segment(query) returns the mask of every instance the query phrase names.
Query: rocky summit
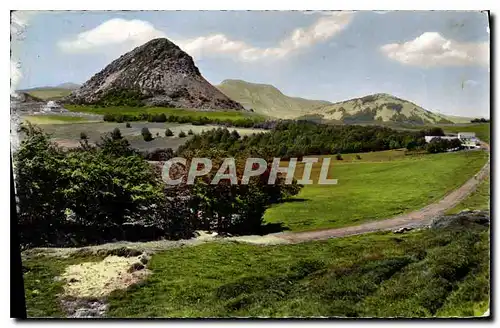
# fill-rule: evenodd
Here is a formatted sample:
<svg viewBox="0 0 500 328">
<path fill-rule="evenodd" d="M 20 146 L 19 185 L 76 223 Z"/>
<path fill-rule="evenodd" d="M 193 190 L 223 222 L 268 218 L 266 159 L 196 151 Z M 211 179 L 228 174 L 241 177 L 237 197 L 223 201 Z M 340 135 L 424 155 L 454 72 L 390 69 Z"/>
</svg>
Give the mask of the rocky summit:
<svg viewBox="0 0 500 328">
<path fill-rule="evenodd" d="M 150 41 L 119 57 L 64 99 L 64 102 L 76 104 L 93 104 L 107 106 L 138 106 L 142 105 L 209 110 L 225 109 L 244 110 L 243 106 L 229 98 L 203 78 L 191 57 L 172 42 L 165 38 L 159 38 Z"/>
</svg>

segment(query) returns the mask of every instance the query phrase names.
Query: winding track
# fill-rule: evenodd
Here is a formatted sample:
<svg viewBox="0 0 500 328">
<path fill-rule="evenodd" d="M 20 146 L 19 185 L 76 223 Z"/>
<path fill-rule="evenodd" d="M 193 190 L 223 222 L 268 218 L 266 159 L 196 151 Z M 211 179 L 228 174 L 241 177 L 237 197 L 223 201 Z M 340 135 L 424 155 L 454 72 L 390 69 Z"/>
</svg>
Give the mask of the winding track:
<svg viewBox="0 0 500 328">
<path fill-rule="evenodd" d="M 460 202 L 474 191 L 482 180 L 488 176 L 490 171 L 490 157 L 487 162 L 480 170 L 480 171 L 459 188 L 450 193 L 440 200 L 425 207 L 419 210 L 404 214 L 388 219 L 375 221 L 362 224 L 355 226 L 306 232 L 288 233 L 277 233 L 272 235 L 276 237 L 287 241 L 293 243 L 315 240 L 322 240 L 332 238 L 341 237 L 372 232 L 392 230 L 407 227 L 415 227 L 429 225 L 433 219 L 459 204 Z M 482 147 L 489 152 L 489 145 L 482 141 Z"/>
</svg>

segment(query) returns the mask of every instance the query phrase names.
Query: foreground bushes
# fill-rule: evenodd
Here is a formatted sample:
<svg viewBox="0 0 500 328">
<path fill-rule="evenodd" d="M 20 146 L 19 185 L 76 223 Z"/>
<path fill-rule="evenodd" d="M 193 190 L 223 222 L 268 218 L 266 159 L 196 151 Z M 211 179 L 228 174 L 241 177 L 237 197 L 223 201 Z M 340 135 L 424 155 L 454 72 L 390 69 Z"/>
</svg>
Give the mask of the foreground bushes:
<svg viewBox="0 0 500 328">
<path fill-rule="evenodd" d="M 284 186 L 282 177 L 278 177 L 278 184 L 270 186 L 258 177 L 250 181 L 249 185 L 232 185 L 223 181 L 217 185 L 208 184 L 201 178 L 193 185 L 166 186 L 161 178 L 161 168 L 150 165 L 144 158 L 151 160 L 166 160 L 173 156 L 172 149 L 159 149 L 142 155 L 131 149 L 127 140 L 122 137 L 118 129 L 103 138 L 97 147 L 90 146 L 87 139 L 82 139 L 80 148 L 65 151 L 50 142 L 49 137 L 35 126 L 27 125 L 22 128 L 26 136 L 14 157 L 20 233 L 21 242 L 24 247 L 45 246 L 78 246 L 118 240 L 147 240 L 161 238 L 190 238 L 195 229 L 204 229 L 241 234 L 258 232 L 261 227 L 263 213 L 268 206 L 298 192 L 299 186 Z M 209 155 L 217 158 L 226 154 L 216 152 Z"/>
</svg>

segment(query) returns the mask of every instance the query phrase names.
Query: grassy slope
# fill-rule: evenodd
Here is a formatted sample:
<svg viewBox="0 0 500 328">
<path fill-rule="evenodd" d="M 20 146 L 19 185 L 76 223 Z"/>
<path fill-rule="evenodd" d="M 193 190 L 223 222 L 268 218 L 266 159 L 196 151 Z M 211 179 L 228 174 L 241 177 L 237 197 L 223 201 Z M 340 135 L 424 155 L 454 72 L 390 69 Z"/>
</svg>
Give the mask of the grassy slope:
<svg viewBox="0 0 500 328">
<path fill-rule="evenodd" d="M 64 313 L 58 300 L 58 295 L 62 293 L 64 284 L 54 278 L 62 274 L 64 270 L 67 266 L 84 262 L 95 261 L 101 261 L 102 257 L 87 257 L 57 258 L 50 258 L 32 256 L 23 259 L 23 275 L 26 301 L 27 317 L 63 317 Z"/>
<path fill-rule="evenodd" d="M 266 222 L 280 223 L 294 231 L 300 231 L 347 226 L 367 221 L 387 218 L 422 207 L 441 198 L 461 185 L 484 165 L 487 155 L 483 152 L 461 152 L 419 156 L 376 163 L 370 162 L 370 154 L 361 154 L 361 160 L 346 163 L 332 159 L 329 177 L 338 179 L 338 185 L 306 185 L 293 201 L 275 205 L 266 211 L 265 218 Z M 320 165 L 314 165 L 313 176 L 319 176 Z M 303 169 L 299 166 L 296 171 L 296 178 L 302 177 Z M 383 153 L 389 158 L 394 158 L 396 151 Z M 380 162 L 384 158 L 379 154 L 376 160 Z M 363 163 L 363 158 L 369 161 Z"/>
<path fill-rule="evenodd" d="M 394 116 L 399 113 L 404 116 L 406 120 L 410 120 L 412 116 L 418 117 L 428 123 L 437 123 L 442 119 L 448 119 L 443 115 L 425 110 L 425 109 L 415 104 L 403 99 L 398 98 L 388 94 L 376 94 L 360 98 L 356 98 L 328 105 L 313 111 L 311 113 L 324 115 L 324 119 L 337 120 L 342 120 L 346 114 L 351 115 L 359 115 L 363 110 L 372 109 L 378 109 L 374 120 L 379 120 L 383 122 L 389 122 L 394 120 Z M 389 104 L 394 104 L 402 106 L 400 110 L 396 110 L 387 105 Z M 368 101 L 363 102 L 363 99 L 368 97 L 373 98 Z"/>
<path fill-rule="evenodd" d="M 227 119 L 231 119 L 235 120 L 245 118 L 251 118 L 257 120 L 264 120 L 264 117 L 255 113 L 243 111 L 201 111 L 186 109 L 169 108 L 159 107 L 98 107 L 74 105 L 64 105 L 70 111 L 100 114 L 112 113 L 131 114 L 137 114 L 145 112 L 150 113 L 163 113 L 166 115 L 187 116 L 192 117 L 206 117 L 214 119 L 219 119 L 223 120 Z"/>
<path fill-rule="evenodd" d="M 45 100 L 56 100 L 64 97 L 69 95 L 69 94 L 73 91 L 68 89 L 62 88 L 50 87 L 48 88 L 44 88 L 25 90 L 27 93 L 35 97 Z"/>
<path fill-rule="evenodd" d="M 146 282 L 127 291 L 118 291 L 111 295 L 109 317 L 187 317 L 268 316 L 274 317 L 299 316 L 428 316 L 437 314 L 443 305 L 447 307 L 446 312 L 455 315 L 468 315 L 479 301 L 487 305 L 487 289 L 467 289 L 461 282 L 462 277 L 481 270 L 481 265 L 487 257 L 487 233 L 484 228 L 458 232 L 447 230 L 416 232 L 404 235 L 376 234 L 292 245 L 262 247 L 242 244 L 214 243 L 168 251 L 154 256 L 151 263 L 153 274 Z"/>
<path fill-rule="evenodd" d="M 240 103 L 245 107 L 254 109 L 257 113 L 272 117 L 283 118 L 294 118 L 305 114 L 312 109 L 330 103 L 326 101 L 302 99 L 304 98 L 290 97 L 285 95 L 272 85 L 251 83 L 239 80 L 226 80 L 216 87 L 229 97 L 234 100 Z"/>
<path fill-rule="evenodd" d="M 490 142 L 490 123 L 477 123 L 479 124 L 456 125 L 455 126 L 445 125 L 441 126 L 446 133 L 471 132 L 475 132 L 477 137 L 482 140 L 488 143 Z"/>
<path fill-rule="evenodd" d="M 466 209 L 473 210 L 489 210 L 490 206 L 490 179 L 489 177 L 483 180 L 474 193 L 471 194 L 458 205 L 452 209 L 451 209 L 446 213 L 450 214 L 454 214 Z"/>
<path fill-rule="evenodd" d="M 154 272 L 147 280 L 125 291 L 115 291 L 109 298 L 110 305 L 108 317 L 192 317 L 265 316 L 279 317 L 290 316 L 417 316 L 462 316 L 481 315 L 488 307 L 489 281 L 488 273 L 489 241 L 487 228 L 474 225 L 466 228 L 417 231 L 401 235 L 382 233 L 281 246 L 261 246 L 225 242 L 175 249 L 154 255 L 148 268 Z M 32 257 L 22 260 L 27 271 L 24 276 L 29 317 L 62 316 L 57 296 L 62 290 L 62 284 L 54 279 L 69 265 L 86 261 L 101 260 L 90 258 L 59 258 Z"/>
</svg>

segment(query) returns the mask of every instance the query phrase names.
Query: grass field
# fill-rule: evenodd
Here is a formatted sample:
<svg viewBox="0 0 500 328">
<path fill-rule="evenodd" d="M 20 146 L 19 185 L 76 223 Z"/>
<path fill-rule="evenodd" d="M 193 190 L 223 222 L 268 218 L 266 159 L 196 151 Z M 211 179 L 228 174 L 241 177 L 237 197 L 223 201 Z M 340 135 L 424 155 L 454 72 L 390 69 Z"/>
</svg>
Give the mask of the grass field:
<svg viewBox="0 0 500 328">
<path fill-rule="evenodd" d="M 264 218 L 266 222 L 281 223 L 292 231 L 301 231 L 348 226 L 368 221 L 387 218 L 420 208 L 441 198 L 464 183 L 485 164 L 488 155 L 483 152 L 463 152 L 403 157 L 398 150 L 376 154 L 360 154 L 362 160 L 346 161 L 337 161 L 334 156 L 331 161 L 329 178 L 338 179 L 338 185 L 307 185 L 291 201 L 275 205 L 266 211 Z M 312 174 L 313 180 L 316 184 L 321 165 L 314 164 Z M 295 173 L 296 178 L 302 178 L 303 166 L 298 166 Z M 376 158 L 379 162 L 370 162 L 370 158 Z M 402 159 L 383 161 L 384 157 L 388 159 L 394 158 Z"/>
<path fill-rule="evenodd" d="M 217 128 L 220 126 L 210 125 L 196 126 L 191 124 L 142 122 L 130 122 L 131 127 L 127 128 L 126 123 L 106 122 L 92 122 L 76 121 L 69 124 L 62 124 L 67 122 L 46 123 L 42 125 L 43 130 L 51 135 L 54 140 L 70 145 L 77 146 L 80 138 L 80 133 L 83 132 L 88 136 L 90 142 L 94 143 L 100 141 L 101 136 L 112 131 L 116 128 L 119 128 L 123 137 L 129 141 L 132 147 L 142 150 L 158 148 L 170 148 L 175 149 L 186 141 L 190 136 L 183 138 L 179 138 L 178 134 L 182 131 L 187 134 L 190 129 L 197 135 L 203 131 Z M 228 127 L 230 131 L 236 130 L 241 135 L 256 133 L 267 131 L 260 129 Z M 147 127 L 152 134 L 154 139 L 148 142 L 144 141 L 141 133 L 142 127 Z M 165 137 L 165 131 L 168 127 L 175 135 L 171 137 Z M 33 122 L 40 124 L 39 122 Z"/>
<path fill-rule="evenodd" d="M 84 123 L 95 122 L 83 117 L 68 116 L 58 115 L 33 115 L 31 116 L 23 116 L 23 119 L 35 124 L 45 125 L 46 124 L 57 124 L 78 123 Z M 94 121 L 97 122 L 99 121 Z"/>
<path fill-rule="evenodd" d="M 490 193 L 490 179 L 489 177 L 483 180 L 475 191 L 454 208 L 447 211 L 447 214 L 454 214 L 466 209 L 471 210 L 490 210 L 490 202 L 491 198 Z"/>
<path fill-rule="evenodd" d="M 206 117 L 212 119 L 216 119 L 225 120 L 230 119 L 235 120 L 245 118 L 251 118 L 257 120 L 265 120 L 264 116 L 252 112 L 242 111 L 200 111 L 188 109 L 183 109 L 159 107 L 99 107 L 75 105 L 65 105 L 65 108 L 71 111 L 80 112 L 100 114 L 104 115 L 105 113 L 118 114 L 124 114 L 137 115 L 141 113 L 156 114 L 164 113 L 166 115 L 186 116 L 195 118 L 202 117 Z"/>
<path fill-rule="evenodd" d="M 447 125 L 441 126 L 446 133 L 471 132 L 475 132 L 477 137 L 481 140 L 490 143 L 490 123 L 479 123 L 477 124 L 456 125 L 450 126 L 452 125 Z"/>
<path fill-rule="evenodd" d="M 108 317 L 242 317 L 253 316 L 278 317 L 326 316 L 373 317 L 477 316 L 483 314 L 489 303 L 489 240 L 487 227 L 472 224 L 467 226 L 430 229 L 397 235 L 388 232 L 290 245 L 262 246 L 225 242 L 214 242 L 197 246 L 174 249 L 154 255 L 149 265 L 153 273 L 143 282 L 126 290 L 112 292 L 109 298 Z M 57 295 L 62 292 L 62 284 L 54 279 L 69 265 L 85 261 L 98 261 L 98 258 L 72 258 L 60 259 L 34 257 L 23 260 L 28 316 L 60 316 L 62 311 Z"/>
</svg>

